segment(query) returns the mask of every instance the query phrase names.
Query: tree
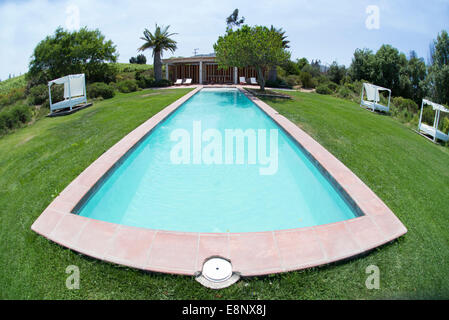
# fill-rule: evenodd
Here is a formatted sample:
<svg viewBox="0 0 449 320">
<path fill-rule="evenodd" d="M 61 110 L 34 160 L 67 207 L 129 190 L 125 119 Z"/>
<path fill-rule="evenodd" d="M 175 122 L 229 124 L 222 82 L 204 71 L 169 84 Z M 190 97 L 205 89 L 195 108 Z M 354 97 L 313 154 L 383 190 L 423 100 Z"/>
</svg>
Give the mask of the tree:
<svg viewBox="0 0 449 320">
<path fill-rule="evenodd" d="M 342 81 L 346 74 L 346 67 L 343 65 L 340 66 L 336 61 L 334 61 L 329 68 L 328 72 L 327 73 L 330 80 L 335 83 L 340 84 L 341 80 Z"/>
<path fill-rule="evenodd" d="M 241 18 L 238 17 L 239 13 L 239 10 L 236 8 L 230 16 L 226 19 L 227 26 L 228 30 L 230 28 L 231 30 L 234 26 L 238 26 L 237 27 L 244 23 L 245 19 L 245 17 L 241 17 Z"/>
<path fill-rule="evenodd" d="M 144 51 L 148 49 L 153 49 L 153 57 L 154 61 L 153 65 L 154 69 L 155 80 L 158 81 L 162 79 L 162 65 L 161 58 L 164 51 L 170 51 L 173 53 L 177 48 L 177 42 L 169 37 L 171 37 L 177 33 L 169 33 L 168 30 L 170 26 L 161 27 L 156 24 L 154 33 L 152 33 L 146 28 L 143 33 L 144 37 L 139 38 L 146 42 L 140 47 L 139 47 L 138 51 Z"/>
<path fill-rule="evenodd" d="M 443 103 L 449 103 L 449 36 L 447 32 L 443 30 L 437 37 L 432 46 L 433 50 L 431 50 L 431 58 L 432 64 L 429 68 L 429 72 L 428 83 L 431 89 L 431 93 L 432 97 L 436 102 Z"/>
<path fill-rule="evenodd" d="M 48 36 L 37 45 L 32 55 L 27 76 L 30 85 L 34 85 L 47 82 L 50 80 L 70 74 L 81 73 L 86 73 L 86 79 L 90 82 L 96 82 L 100 81 L 109 82 L 115 79 L 116 70 L 114 66 L 109 65 L 108 62 L 116 62 L 118 55 L 116 48 L 111 40 L 106 40 L 99 30 L 90 30 L 83 28 L 78 31 L 69 32 L 60 27 L 55 30 L 54 35 Z"/>
<path fill-rule="evenodd" d="M 271 24 L 270 31 L 278 33 L 281 38 L 282 42 L 282 46 L 284 49 L 288 49 L 289 47 L 289 40 L 287 40 L 287 36 L 285 35 L 285 31 L 281 28 L 277 29 L 272 25 Z M 276 81 L 277 77 L 277 67 L 276 65 L 271 67 L 269 73 L 268 77 L 269 81 Z"/>
<path fill-rule="evenodd" d="M 129 63 L 134 64 L 146 64 L 146 59 L 145 55 L 141 54 L 140 54 L 138 55 L 136 56 L 138 57 L 132 57 L 129 59 Z"/>
<path fill-rule="evenodd" d="M 147 62 L 145 55 L 141 54 L 137 55 L 136 59 L 136 63 L 139 64 L 146 64 L 146 60 Z"/>
<path fill-rule="evenodd" d="M 258 76 L 258 81 L 262 91 L 265 89 L 265 80 L 263 75 L 263 71 L 270 67 L 282 64 L 290 58 L 290 53 L 283 47 L 282 38 L 278 33 L 263 26 L 258 26 L 250 27 L 246 25 L 235 31 L 228 29 L 225 35 L 220 37 L 214 45 L 214 49 L 216 54 L 216 59 L 220 68 L 237 67 L 247 67 L 252 66 L 256 68 Z"/>
<path fill-rule="evenodd" d="M 427 69 L 423 58 L 418 57 L 415 51 L 411 51 L 407 65 L 404 69 L 404 72 L 401 72 L 403 75 L 400 82 L 401 88 L 401 94 L 405 97 L 410 98 L 419 104 L 426 95 L 427 91 L 426 85 Z"/>
<path fill-rule="evenodd" d="M 407 60 L 405 55 L 401 53 L 395 48 L 390 45 L 382 45 L 380 49 L 376 52 L 375 57 L 375 73 L 373 79 L 375 80 L 376 84 L 390 89 L 398 94 L 399 94 L 401 90 L 400 79 L 401 72 L 407 65 Z"/>
<path fill-rule="evenodd" d="M 353 80 L 364 80 L 372 82 L 374 77 L 375 71 L 375 57 L 372 51 L 368 49 L 356 49 L 354 53 L 354 57 L 353 57 L 351 65 L 349 69 L 349 74 Z"/>
<path fill-rule="evenodd" d="M 305 66 L 309 64 L 308 60 L 304 57 L 300 59 L 297 59 L 297 62 L 296 62 L 300 71 L 301 70 L 305 67 L 303 66 Z"/>
</svg>

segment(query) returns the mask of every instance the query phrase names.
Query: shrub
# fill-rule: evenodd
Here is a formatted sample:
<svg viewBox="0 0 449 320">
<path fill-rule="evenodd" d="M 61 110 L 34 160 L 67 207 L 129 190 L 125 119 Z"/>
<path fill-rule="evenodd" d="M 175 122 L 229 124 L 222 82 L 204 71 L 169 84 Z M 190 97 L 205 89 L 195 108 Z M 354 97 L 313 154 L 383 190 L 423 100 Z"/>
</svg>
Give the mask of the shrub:
<svg viewBox="0 0 449 320">
<path fill-rule="evenodd" d="M 303 87 L 306 88 L 314 88 L 316 85 L 316 83 L 312 76 L 309 72 L 304 72 L 304 71 L 300 73 L 300 79 Z"/>
<path fill-rule="evenodd" d="M 26 98 L 26 92 L 25 87 L 20 87 L 22 88 L 13 88 L 6 94 L 4 94 L 0 95 L 0 105 L 2 106 L 9 105 L 13 104 L 18 101 Z"/>
<path fill-rule="evenodd" d="M 6 134 L 8 130 L 7 121 L 8 113 L 4 111 L 2 112 L 0 112 L 0 135 Z"/>
<path fill-rule="evenodd" d="M 329 95 L 333 93 L 333 91 L 327 86 L 329 85 L 323 84 L 319 85 L 316 89 L 316 92 L 320 94 L 322 94 Z"/>
<path fill-rule="evenodd" d="M 332 82 L 328 82 L 327 85 L 329 89 L 335 92 L 338 86 L 336 83 Z"/>
<path fill-rule="evenodd" d="M 138 87 L 137 82 L 136 80 L 128 79 L 126 80 L 124 80 L 117 83 L 117 88 L 120 92 L 124 93 L 128 93 L 137 91 Z"/>
<path fill-rule="evenodd" d="M 288 75 L 286 78 L 286 83 L 291 87 L 293 87 L 297 85 L 301 84 L 301 78 L 297 75 Z"/>
<path fill-rule="evenodd" d="M 447 134 L 449 133 L 449 119 L 448 117 L 444 117 L 443 120 L 442 131 Z"/>
<path fill-rule="evenodd" d="M 340 86 L 340 88 L 338 90 L 337 95 L 342 98 L 350 98 L 352 96 L 352 92 L 348 87 L 344 86 Z"/>
<path fill-rule="evenodd" d="M 419 109 L 418 105 L 412 100 L 401 97 L 394 97 L 393 100 L 393 104 L 399 111 L 406 110 L 411 113 L 417 113 Z"/>
<path fill-rule="evenodd" d="M 29 102 L 34 105 L 40 105 L 44 103 L 48 98 L 48 86 L 44 84 L 41 84 L 30 88 L 29 93 Z"/>
<path fill-rule="evenodd" d="M 141 73 L 136 73 L 136 78 L 138 86 L 143 89 L 153 87 L 155 82 L 154 78 L 149 76 L 140 74 Z"/>
<path fill-rule="evenodd" d="M 275 81 L 273 81 L 267 80 L 265 84 L 266 87 L 277 88 L 291 88 L 283 79 L 278 77 Z"/>
<path fill-rule="evenodd" d="M 96 82 L 91 84 L 90 84 L 87 89 L 87 93 L 89 98 L 98 98 L 100 97 L 104 99 L 108 99 L 114 97 L 115 93 L 114 88 L 102 82 Z"/>
<path fill-rule="evenodd" d="M 4 106 L 8 104 L 8 99 L 7 95 L 3 94 L 0 94 L 0 106 Z"/>
<path fill-rule="evenodd" d="M 152 85 L 154 87 L 165 87 L 173 85 L 171 84 L 173 83 L 169 80 L 165 79 L 162 79 L 158 81 L 154 81 Z"/>
<path fill-rule="evenodd" d="M 29 106 L 23 105 L 19 105 L 11 108 L 11 109 L 0 112 L 0 133 L 4 134 L 9 130 L 19 127 L 21 124 L 26 123 L 31 120 L 32 116 L 32 112 Z"/>
<path fill-rule="evenodd" d="M 48 85 L 42 84 L 29 88 L 29 103 L 32 105 L 38 105 L 49 106 Z M 64 87 L 61 85 L 53 85 L 51 91 L 52 89 L 52 102 L 55 103 L 64 99 Z"/>
</svg>

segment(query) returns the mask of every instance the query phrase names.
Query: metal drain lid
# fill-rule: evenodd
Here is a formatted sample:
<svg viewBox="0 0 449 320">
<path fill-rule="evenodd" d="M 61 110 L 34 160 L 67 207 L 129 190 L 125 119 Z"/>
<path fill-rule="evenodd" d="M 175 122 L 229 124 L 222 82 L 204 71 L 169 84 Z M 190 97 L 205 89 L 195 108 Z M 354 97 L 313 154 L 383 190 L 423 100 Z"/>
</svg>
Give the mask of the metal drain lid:
<svg viewBox="0 0 449 320">
<path fill-rule="evenodd" d="M 232 266 L 230 262 L 224 259 L 220 258 L 211 258 L 204 263 L 202 271 L 202 275 L 208 280 L 214 282 L 223 282 L 231 278 L 232 274 Z"/>
</svg>

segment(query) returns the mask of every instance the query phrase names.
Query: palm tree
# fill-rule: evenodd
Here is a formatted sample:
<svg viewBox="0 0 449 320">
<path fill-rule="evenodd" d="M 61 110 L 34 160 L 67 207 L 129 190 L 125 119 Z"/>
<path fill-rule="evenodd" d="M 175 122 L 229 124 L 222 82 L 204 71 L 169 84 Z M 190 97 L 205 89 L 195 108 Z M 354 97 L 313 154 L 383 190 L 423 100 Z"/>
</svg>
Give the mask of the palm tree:
<svg viewBox="0 0 449 320">
<path fill-rule="evenodd" d="M 146 28 L 143 33 L 144 37 L 139 38 L 146 42 L 137 50 L 139 51 L 143 51 L 147 49 L 153 49 L 153 53 L 154 63 L 153 63 L 155 79 L 157 81 L 162 79 L 162 66 L 161 57 L 164 50 L 168 50 L 174 52 L 177 48 L 177 42 L 169 37 L 171 37 L 177 33 L 169 33 L 167 29 L 171 26 L 161 27 L 156 24 L 154 33 L 152 33 Z"/>
<path fill-rule="evenodd" d="M 286 37 L 285 32 L 282 28 L 276 29 L 272 24 L 270 30 L 270 31 L 278 33 L 278 34 L 281 38 L 282 42 L 282 47 L 285 49 L 289 48 L 289 40 L 287 40 L 287 35 Z M 277 66 L 272 66 L 269 72 L 269 74 L 268 79 L 271 81 L 275 81 L 277 77 Z"/>
</svg>

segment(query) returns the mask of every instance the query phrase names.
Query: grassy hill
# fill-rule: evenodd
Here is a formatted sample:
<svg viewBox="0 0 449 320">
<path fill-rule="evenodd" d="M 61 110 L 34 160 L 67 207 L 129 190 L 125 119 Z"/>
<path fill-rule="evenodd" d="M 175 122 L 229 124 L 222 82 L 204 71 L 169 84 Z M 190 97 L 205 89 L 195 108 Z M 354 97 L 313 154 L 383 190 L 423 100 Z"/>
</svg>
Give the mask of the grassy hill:
<svg viewBox="0 0 449 320">
<path fill-rule="evenodd" d="M 10 79 L 4 80 L 0 82 L 0 94 L 4 94 L 8 93 L 11 89 L 16 88 L 18 88 L 26 86 L 25 74 L 18 76 Z"/>
</svg>

